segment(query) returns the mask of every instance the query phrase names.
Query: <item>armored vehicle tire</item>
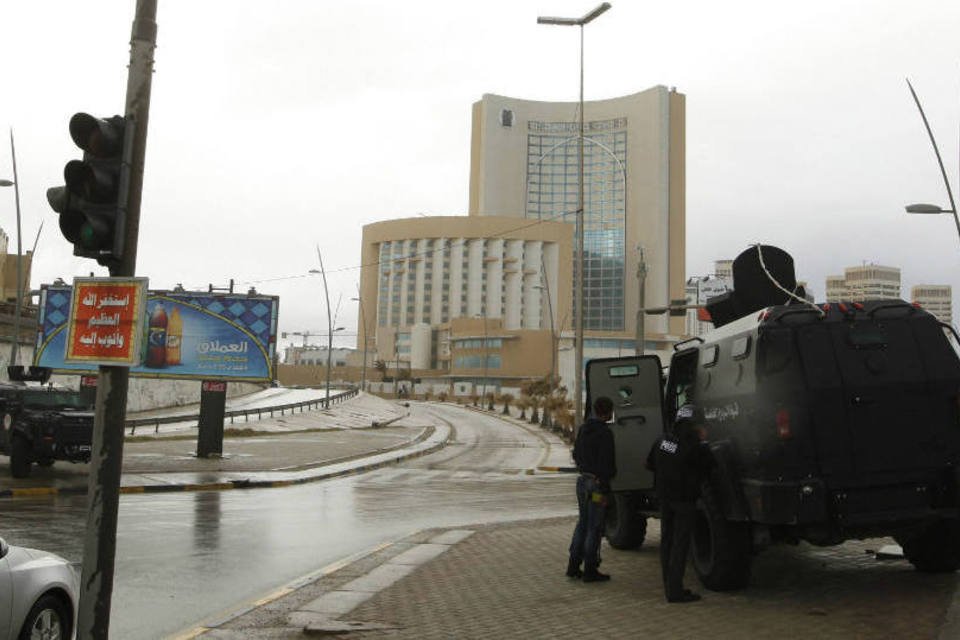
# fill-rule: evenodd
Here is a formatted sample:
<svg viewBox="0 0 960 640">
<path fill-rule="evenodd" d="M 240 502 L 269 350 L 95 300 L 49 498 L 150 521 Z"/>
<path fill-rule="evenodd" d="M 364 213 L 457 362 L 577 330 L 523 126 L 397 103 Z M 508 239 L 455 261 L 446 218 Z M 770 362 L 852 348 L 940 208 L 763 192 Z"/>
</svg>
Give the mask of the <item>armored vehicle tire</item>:
<svg viewBox="0 0 960 640">
<path fill-rule="evenodd" d="M 31 449 L 30 444 L 24 437 L 14 436 L 11 443 L 10 462 L 11 475 L 15 478 L 25 478 L 29 476 L 31 463 L 30 455 Z"/>
<path fill-rule="evenodd" d="M 634 549 L 642 545 L 645 538 L 647 526 L 647 520 L 639 511 L 635 497 L 627 494 L 614 493 L 608 502 L 605 514 L 605 535 L 610 545 L 614 548 L 623 550 Z"/>
<path fill-rule="evenodd" d="M 730 522 L 725 519 L 715 490 L 711 485 L 705 483 L 701 498 L 697 504 L 697 512 L 693 534 L 692 554 L 694 567 L 701 581 L 706 588 L 716 591 L 736 590 L 747 586 L 750 576 L 751 554 L 751 540 L 749 524 L 741 522 Z"/>
<path fill-rule="evenodd" d="M 45 458 L 37 461 L 37 465 L 44 467 L 49 467 L 54 465 L 56 459 L 50 458 Z"/>
<path fill-rule="evenodd" d="M 918 571 L 929 573 L 941 573 L 957 571 L 960 566 L 960 520 L 954 519 L 945 519 L 937 522 L 918 535 L 905 539 L 897 538 L 897 542 L 901 545 L 905 556 Z"/>
</svg>

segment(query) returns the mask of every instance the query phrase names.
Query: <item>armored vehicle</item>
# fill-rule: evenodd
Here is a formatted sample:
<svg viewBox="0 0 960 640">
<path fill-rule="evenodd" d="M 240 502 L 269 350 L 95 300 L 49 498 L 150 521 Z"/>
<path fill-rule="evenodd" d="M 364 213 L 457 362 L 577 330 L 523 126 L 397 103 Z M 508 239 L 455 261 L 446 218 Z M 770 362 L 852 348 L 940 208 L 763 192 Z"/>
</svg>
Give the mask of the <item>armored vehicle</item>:
<svg viewBox="0 0 960 640">
<path fill-rule="evenodd" d="M 48 466 L 59 460 L 74 462 L 86 462 L 90 460 L 94 414 L 89 398 L 76 391 L 40 384 L 30 384 L 24 379 L 36 381 L 49 379 L 49 372 L 30 368 L 30 373 L 17 375 L 12 372 L 11 379 L 21 379 L 10 383 L 0 383 L 0 453 L 9 456 L 11 473 L 16 479 L 29 476 L 32 463 Z"/>
<path fill-rule="evenodd" d="M 643 467 L 647 452 L 683 403 L 695 403 L 704 409 L 709 445 L 717 464 L 710 481 L 703 488 L 693 540 L 693 564 L 704 586 L 718 591 L 746 586 L 753 554 L 769 544 L 779 542 L 835 545 L 847 540 L 892 535 L 902 547 L 906 558 L 921 572 L 954 571 L 960 567 L 960 361 L 948 338 L 957 334 L 921 308 L 899 299 L 815 305 L 797 301 L 754 309 L 733 321 L 726 312 L 753 306 L 734 296 L 707 305 L 720 327 L 700 338 L 676 345 L 665 378 L 656 355 L 594 360 L 587 364 L 587 397 L 609 396 L 615 403 L 614 430 L 618 470 L 607 525 L 607 539 L 617 549 L 642 545 L 647 517 L 658 515 L 652 474 Z M 757 263 L 757 248 L 737 259 Z M 764 247 L 759 262 L 776 254 L 775 247 Z M 740 284 L 734 262 L 734 294 Z M 792 259 L 787 276 L 776 279 L 792 281 Z M 763 265 L 763 277 L 775 278 Z"/>
</svg>

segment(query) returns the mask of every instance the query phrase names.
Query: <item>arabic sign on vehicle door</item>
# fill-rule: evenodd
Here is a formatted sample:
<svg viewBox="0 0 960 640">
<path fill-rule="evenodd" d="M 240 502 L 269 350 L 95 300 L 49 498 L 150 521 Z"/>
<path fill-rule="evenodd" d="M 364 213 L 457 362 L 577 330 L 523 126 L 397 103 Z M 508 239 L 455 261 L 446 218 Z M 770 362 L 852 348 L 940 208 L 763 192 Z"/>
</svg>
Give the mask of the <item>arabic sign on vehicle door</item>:
<svg viewBox="0 0 960 640">
<path fill-rule="evenodd" d="M 64 361 L 87 366 L 93 365 L 136 366 L 142 362 L 143 316 L 146 302 L 147 278 L 76 278 L 74 282 L 74 296 L 67 321 L 68 329 Z"/>
<path fill-rule="evenodd" d="M 143 360 L 131 369 L 132 376 L 183 379 L 253 381 L 273 380 L 279 300 L 276 296 L 174 291 L 147 292 L 145 309 L 139 320 L 146 335 Z M 41 291 L 38 339 L 34 364 L 51 367 L 56 373 L 86 373 L 92 369 L 91 363 L 66 360 L 67 320 L 75 291 L 69 286 L 47 285 Z"/>
</svg>

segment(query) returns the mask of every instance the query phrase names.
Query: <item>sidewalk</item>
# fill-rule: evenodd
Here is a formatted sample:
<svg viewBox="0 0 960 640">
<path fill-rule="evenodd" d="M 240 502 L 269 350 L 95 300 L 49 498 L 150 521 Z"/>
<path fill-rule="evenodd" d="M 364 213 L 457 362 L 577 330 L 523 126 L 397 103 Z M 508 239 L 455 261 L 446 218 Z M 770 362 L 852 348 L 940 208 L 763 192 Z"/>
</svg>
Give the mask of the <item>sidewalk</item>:
<svg viewBox="0 0 960 640">
<path fill-rule="evenodd" d="M 566 548 L 575 521 L 573 517 L 447 530 L 429 530 L 379 548 L 353 561 L 324 568 L 221 620 L 213 620 L 178 637 L 209 640 L 288 639 L 316 636 L 368 639 L 579 638 L 817 638 L 821 640 L 859 638 L 955 638 L 957 605 L 952 603 L 959 576 L 919 574 L 905 560 L 878 560 L 873 553 L 883 541 L 852 542 L 835 548 L 775 547 L 756 557 L 751 585 L 743 591 L 727 593 L 704 592 L 690 569 L 686 584 L 705 595 L 703 602 L 672 606 L 663 600 L 658 553 L 659 525 L 653 519 L 642 550 L 627 552 L 603 547 L 603 569 L 614 576 L 609 583 L 587 584 L 564 577 Z"/>
</svg>

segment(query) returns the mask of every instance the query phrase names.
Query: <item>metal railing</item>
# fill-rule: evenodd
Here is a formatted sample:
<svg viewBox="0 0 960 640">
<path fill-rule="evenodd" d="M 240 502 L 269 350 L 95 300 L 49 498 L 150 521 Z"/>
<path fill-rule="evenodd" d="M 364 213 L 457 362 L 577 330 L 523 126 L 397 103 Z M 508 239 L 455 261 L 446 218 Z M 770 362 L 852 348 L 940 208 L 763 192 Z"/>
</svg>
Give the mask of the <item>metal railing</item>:
<svg viewBox="0 0 960 640">
<path fill-rule="evenodd" d="M 358 394 L 358 388 L 354 387 L 346 391 L 326 398 L 321 398 L 294 403 L 264 407 L 226 411 L 223 418 L 230 418 L 230 424 L 234 424 L 237 417 L 243 417 L 245 422 L 249 422 L 251 416 L 255 416 L 258 421 L 265 415 L 272 418 L 277 414 L 281 416 L 294 413 L 329 408 L 330 404 L 340 403 Z M 199 421 L 199 413 L 194 414 L 182 414 L 145 418 L 129 419 L 125 421 L 124 428 L 130 428 L 129 435 L 135 435 L 137 427 L 154 426 L 154 433 L 158 433 L 161 424 Z"/>
</svg>

